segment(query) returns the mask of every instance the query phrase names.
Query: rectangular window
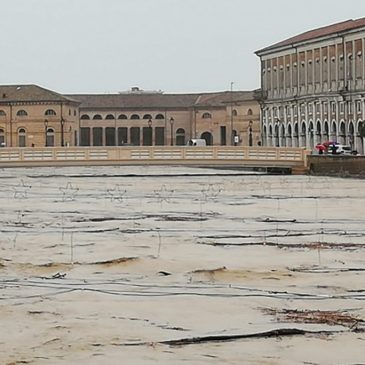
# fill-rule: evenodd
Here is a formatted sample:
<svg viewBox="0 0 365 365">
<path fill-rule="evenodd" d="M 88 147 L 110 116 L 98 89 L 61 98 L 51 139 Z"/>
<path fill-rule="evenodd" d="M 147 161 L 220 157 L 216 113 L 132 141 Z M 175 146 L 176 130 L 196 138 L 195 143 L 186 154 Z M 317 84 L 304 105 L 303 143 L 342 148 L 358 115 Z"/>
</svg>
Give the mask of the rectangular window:
<svg viewBox="0 0 365 365">
<path fill-rule="evenodd" d="M 316 112 L 318 115 L 321 111 L 321 104 L 320 103 L 316 103 Z"/>
<path fill-rule="evenodd" d="M 323 112 L 324 114 L 328 114 L 328 103 L 324 102 L 323 105 Z"/>
<path fill-rule="evenodd" d="M 82 127 L 80 130 L 80 146 L 90 146 L 90 128 L 86 127 Z"/>
<path fill-rule="evenodd" d="M 120 146 L 128 143 L 128 128 L 124 127 L 119 127 L 118 130 L 118 145 Z"/>
<path fill-rule="evenodd" d="M 220 129 L 220 133 L 221 145 L 225 145 L 227 144 L 226 141 L 226 126 L 221 126 Z M 266 110 L 265 113 L 266 115 Z"/>
<path fill-rule="evenodd" d="M 155 145 L 161 146 L 165 144 L 165 128 L 163 127 L 156 127 L 155 130 Z"/>
<path fill-rule="evenodd" d="M 350 102 L 348 104 L 348 110 L 349 114 L 353 114 L 353 104 L 354 103 Z"/>
<path fill-rule="evenodd" d="M 344 114 L 344 104 L 342 101 L 340 104 L 340 113 L 343 114 Z"/>
<path fill-rule="evenodd" d="M 336 113 L 336 106 L 335 102 L 331 102 L 331 111 L 332 113 Z"/>
<path fill-rule="evenodd" d="M 300 109 L 301 114 L 304 115 L 305 113 L 305 105 L 303 104 L 301 104 Z"/>
<path fill-rule="evenodd" d="M 357 101 L 356 104 L 356 109 L 358 114 L 360 114 L 362 110 L 360 109 L 362 109 L 361 106 L 361 101 Z"/>
</svg>

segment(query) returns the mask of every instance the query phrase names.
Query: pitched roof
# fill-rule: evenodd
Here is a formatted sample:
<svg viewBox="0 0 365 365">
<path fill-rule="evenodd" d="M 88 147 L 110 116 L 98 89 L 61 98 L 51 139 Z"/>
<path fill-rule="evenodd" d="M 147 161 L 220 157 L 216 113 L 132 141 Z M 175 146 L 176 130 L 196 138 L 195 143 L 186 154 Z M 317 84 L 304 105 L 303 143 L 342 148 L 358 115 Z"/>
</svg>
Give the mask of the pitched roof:
<svg viewBox="0 0 365 365">
<path fill-rule="evenodd" d="M 74 94 L 68 96 L 81 102 L 80 108 L 89 109 L 106 109 L 110 108 L 127 109 L 152 109 L 181 108 L 212 106 L 223 106 L 232 101 L 244 101 L 254 99 L 253 92 L 247 91 L 233 92 L 231 98 L 229 90 L 224 92 L 210 93 L 182 94 L 145 93 L 127 94 L 122 93 L 118 94 Z"/>
<path fill-rule="evenodd" d="M 234 91 L 232 92 L 228 91 L 223 92 L 214 93 L 206 94 L 201 94 L 196 101 L 195 106 L 225 106 L 226 104 L 247 101 L 254 99 L 254 91 Z"/>
<path fill-rule="evenodd" d="M 121 93 L 119 94 L 80 94 L 68 95 L 68 96 L 81 102 L 80 108 L 123 108 L 127 109 L 160 108 L 185 108 L 193 105 L 196 98 L 196 94 L 173 94 L 151 93 L 147 93 L 127 94 Z"/>
<path fill-rule="evenodd" d="M 352 19 L 330 25 L 308 31 L 269 46 L 255 52 L 258 55 L 264 52 L 291 45 L 324 37 L 338 34 L 342 33 L 356 29 L 365 27 L 365 18 L 360 18 L 354 20 Z"/>
<path fill-rule="evenodd" d="M 37 85 L 30 84 L 28 85 L 0 85 L 0 103 L 19 102 L 77 102 L 70 98 L 50 90 L 44 88 Z"/>
</svg>

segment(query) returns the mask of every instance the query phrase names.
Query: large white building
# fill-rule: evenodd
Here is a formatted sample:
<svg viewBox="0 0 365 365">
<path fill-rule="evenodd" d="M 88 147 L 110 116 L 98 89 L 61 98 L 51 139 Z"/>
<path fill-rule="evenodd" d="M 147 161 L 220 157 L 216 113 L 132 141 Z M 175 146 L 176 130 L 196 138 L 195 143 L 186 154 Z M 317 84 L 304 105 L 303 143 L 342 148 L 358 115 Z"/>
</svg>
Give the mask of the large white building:
<svg viewBox="0 0 365 365">
<path fill-rule="evenodd" d="M 364 144 L 359 132 L 365 117 L 365 18 L 350 20 L 306 32 L 260 50 L 256 52 L 261 61 L 261 86 L 262 92 L 261 115 L 261 124 L 263 144 L 269 146 L 305 146 L 312 149 L 318 143 L 327 140 L 335 140 L 341 143 L 350 145 L 359 151 L 364 153 Z"/>
</svg>

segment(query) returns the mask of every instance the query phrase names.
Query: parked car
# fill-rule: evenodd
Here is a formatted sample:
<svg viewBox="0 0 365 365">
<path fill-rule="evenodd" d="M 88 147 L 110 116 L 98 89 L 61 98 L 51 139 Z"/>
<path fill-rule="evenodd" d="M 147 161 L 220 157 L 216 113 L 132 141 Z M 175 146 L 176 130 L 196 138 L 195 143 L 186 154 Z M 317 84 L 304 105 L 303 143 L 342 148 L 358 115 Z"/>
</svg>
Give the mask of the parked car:
<svg viewBox="0 0 365 365">
<path fill-rule="evenodd" d="M 318 143 L 315 147 L 315 148 L 318 152 L 318 154 L 337 155 L 358 155 L 357 151 L 352 149 L 352 146 L 348 145 L 343 145 L 334 141 L 327 141 L 322 143 Z"/>
<path fill-rule="evenodd" d="M 187 142 L 187 146 L 195 146 L 202 147 L 206 146 L 206 140 L 204 139 L 191 139 Z"/>
<path fill-rule="evenodd" d="M 337 143 L 333 143 L 328 145 L 328 154 L 341 155 L 357 155 L 358 153 L 357 151 L 352 149 L 352 147 L 348 145 L 344 145 Z"/>
</svg>

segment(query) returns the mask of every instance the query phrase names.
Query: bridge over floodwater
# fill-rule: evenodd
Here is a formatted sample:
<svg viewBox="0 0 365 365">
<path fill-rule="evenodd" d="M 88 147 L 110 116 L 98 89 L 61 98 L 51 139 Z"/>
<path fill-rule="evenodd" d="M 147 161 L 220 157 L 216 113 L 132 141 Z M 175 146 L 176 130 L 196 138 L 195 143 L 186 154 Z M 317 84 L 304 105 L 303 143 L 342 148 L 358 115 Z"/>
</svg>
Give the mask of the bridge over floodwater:
<svg viewBox="0 0 365 365">
<path fill-rule="evenodd" d="M 265 169 L 280 169 L 300 172 L 306 170 L 308 151 L 302 148 L 257 147 L 225 146 L 190 147 L 183 146 L 122 146 L 118 147 L 42 147 L 20 148 L 0 148 L 0 167 L 66 166 L 81 165 L 87 166 L 98 165 L 174 165 L 220 167 L 260 168 Z"/>
</svg>

